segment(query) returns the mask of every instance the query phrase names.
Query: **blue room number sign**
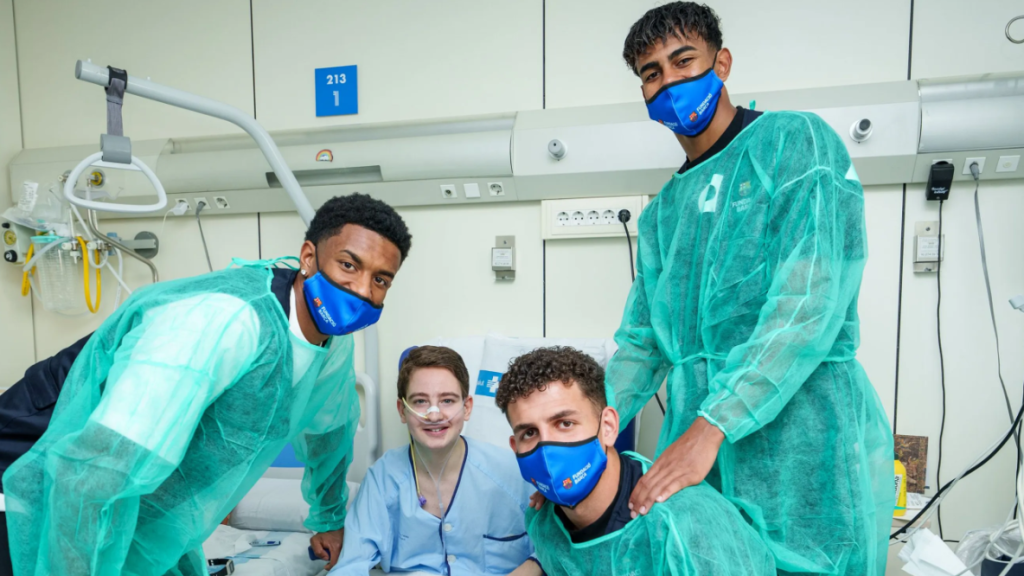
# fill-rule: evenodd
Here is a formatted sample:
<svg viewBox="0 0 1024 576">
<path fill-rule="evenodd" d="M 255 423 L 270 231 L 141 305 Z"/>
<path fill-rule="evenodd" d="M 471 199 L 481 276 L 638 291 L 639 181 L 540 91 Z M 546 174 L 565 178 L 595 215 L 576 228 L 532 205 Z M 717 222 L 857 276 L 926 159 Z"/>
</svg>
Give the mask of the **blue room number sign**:
<svg viewBox="0 0 1024 576">
<path fill-rule="evenodd" d="M 335 67 L 315 69 L 315 83 L 316 117 L 358 114 L 358 90 L 357 65 Z"/>
</svg>

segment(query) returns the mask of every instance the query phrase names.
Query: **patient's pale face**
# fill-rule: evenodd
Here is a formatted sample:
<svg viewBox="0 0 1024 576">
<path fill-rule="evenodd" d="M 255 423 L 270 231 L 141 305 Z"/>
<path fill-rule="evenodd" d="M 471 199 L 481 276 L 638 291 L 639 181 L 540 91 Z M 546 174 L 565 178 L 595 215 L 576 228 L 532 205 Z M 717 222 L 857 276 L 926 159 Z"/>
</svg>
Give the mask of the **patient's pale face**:
<svg viewBox="0 0 1024 576">
<path fill-rule="evenodd" d="M 517 453 L 525 453 L 534 448 L 540 442 L 571 442 L 585 440 L 594 436 L 599 429 L 599 415 L 593 404 L 584 395 L 579 387 L 575 385 L 568 386 L 560 382 L 551 382 L 544 391 L 535 392 L 524 398 L 520 398 L 508 405 L 507 413 L 514 433 L 509 443 Z"/>
<path fill-rule="evenodd" d="M 427 416 L 427 422 L 410 412 L 399 399 L 399 409 L 403 422 L 407 424 L 410 433 L 417 443 L 428 449 L 448 449 L 459 437 L 472 409 L 472 399 L 464 400 L 458 380 L 451 372 L 443 368 L 420 368 L 411 375 L 406 400 L 409 406 L 416 412 Z M 428 412 L 432 406 L 437 406 L 441 412 Z"/>
</svg>

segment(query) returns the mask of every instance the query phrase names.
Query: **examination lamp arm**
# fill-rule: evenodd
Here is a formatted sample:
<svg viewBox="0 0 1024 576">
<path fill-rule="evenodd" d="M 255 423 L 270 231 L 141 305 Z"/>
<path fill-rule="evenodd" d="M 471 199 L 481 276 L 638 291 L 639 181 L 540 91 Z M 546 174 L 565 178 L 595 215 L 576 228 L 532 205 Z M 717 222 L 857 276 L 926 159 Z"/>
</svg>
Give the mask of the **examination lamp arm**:
<svg viewBox="0 0 1024 576">
<path fill-rule="evenodd" d="M 232 123 L 242 128 L 255 140 L 282 185 L 293 201 L 301 218 L 308 227 L 315 213 L 309 202 L 273 140 L 263 127 L 241 110 L 223 103 L 129 75 L 125 92 L 131 94 L 221 119 Z M 76 64 L 75 75 L 77 79 L 106 87 L 109 83 L 109 72 L 108 68 L 79 60 Z"/>
</svg>

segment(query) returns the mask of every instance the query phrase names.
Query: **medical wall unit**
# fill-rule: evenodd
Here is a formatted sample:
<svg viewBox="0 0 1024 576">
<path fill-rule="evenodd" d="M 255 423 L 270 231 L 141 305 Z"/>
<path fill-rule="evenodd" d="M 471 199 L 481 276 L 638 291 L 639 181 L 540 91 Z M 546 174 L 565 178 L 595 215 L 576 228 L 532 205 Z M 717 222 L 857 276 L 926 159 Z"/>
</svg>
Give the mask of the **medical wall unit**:
<svg viewBox="0 0 1024 576">
<path fill-rule="evenodd" d="M 671 132 L 651 121 L 642 102 L 601 106 L 523 111 L 517 113 L 429 121 L 338 126 L 270 133 L 313 207 L 338 194 L 366 192 L 395 206 L 446 205 L 654 194 L 685 159 Z M 1024 74 L 931 81 L 910 81 L 733 95 L 733 103 L 762 110 L 802 110 L 817 113 L 844 139 L 863 185 L 926 182 L 933 161 L 944 160 L 956 166 L 956 181 L 972 178 L 962 170 L 968 157 L 990 159 L 985 179 L 1020 178 L 1017 166 L 1024 144 L 1024 82 Z M 185 199 L 194 207 L 198 198 L 216 198 L 208 208 L 210 215 L 296 210 L 294 201 L 257 143 L 244 134 L 219 137 L 179 138 L 133 142 L 133 153 L 153 169 L 164 187 L 170 204 Z M 22 150 L 9 165 L 12 188 L 17 195 L 23 181 L 49 182 L 73 167 L 80 159 L 97 151 L 96 145 Z M 116 193 L 119 202 L 144 204 L 152 193 L 136 172 L 109 173 L 101 188 Z M 145 89 L 149 82 L 130 78 L 128 91 Z M 107 69 L 97 67 L 98 83 Z"/>
</svg>

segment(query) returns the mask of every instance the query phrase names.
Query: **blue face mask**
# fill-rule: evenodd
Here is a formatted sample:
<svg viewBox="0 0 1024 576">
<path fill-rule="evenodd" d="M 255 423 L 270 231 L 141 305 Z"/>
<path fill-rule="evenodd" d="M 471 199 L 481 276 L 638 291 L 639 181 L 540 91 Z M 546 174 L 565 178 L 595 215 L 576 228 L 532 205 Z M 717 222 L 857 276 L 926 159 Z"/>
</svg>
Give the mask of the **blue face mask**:
<svg viewBox="0 0 1024 576">
<path fill-rule="evenodd" d="M 661 87 L 657 93 L 646 102 L 650 118 L 664 125 L 677 134 L 690 137 L 697 136 L 705 130 L 716 113 L 723 83 L 715 72 L 714 63 L 709 70 L 698 76 L 681 80 Z"/>
<path fill-rule="evenodd" d="M 573 508 L 586 498 L 596 486 L 607 464 L 607 456 L 604 448 L 596 436 L 590 439 L 578 442 L 542 442 L 529 452 L 517 455 L 519 468 L 524 479 L 534 485 L 545 498 L 558 505 Z"/>
<path fill-rule="evenodd" d="M 321 272 L 317 256 L 318 272 L 304 281 L 303 290 L 308 308 L 320 333 L 330 336 L 346 335 L 365 328 L 376 323 L 381 315 L 383 305 L 376 305 L 371 301 L 335 283 Z"/>
</svg>

